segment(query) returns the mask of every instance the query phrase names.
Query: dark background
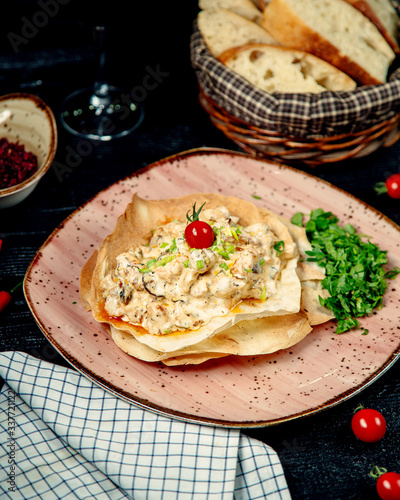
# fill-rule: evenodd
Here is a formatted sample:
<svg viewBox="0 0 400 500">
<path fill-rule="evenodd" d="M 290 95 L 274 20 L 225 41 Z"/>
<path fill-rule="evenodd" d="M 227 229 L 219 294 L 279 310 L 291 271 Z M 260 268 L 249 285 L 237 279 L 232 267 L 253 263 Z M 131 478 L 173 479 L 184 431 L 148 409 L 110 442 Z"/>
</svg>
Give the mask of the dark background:
<svg viewBox="0 0 400 500">
<path fill-rule="evenodd" d="M 74 0 L 48 1 L 15 0 L 4 5 L 0 23 L 0 94 L 23 91 L 38 95 L 51 107 L 58 121 L 59 140 L 56 161 L 66 165 L 68 153 L 79 141 L 63 129 L 59 120 L 60 104 L 67 94 L 92 82 L 95 61 L 91 28 L 95 22 L 103 22 L 109 27 L 107 69 L 110 83 L 130 89 L 142 84 L 149 67 L 161 70 L 165 76 L 160 84 L 144 98 L 145 120 L 135 133 L 125 138 L 98 145 L 88 153 L 81 155 L 79 164 L 61 178 L 51 169 L 30 197 L 18 206 L 0 211 L 0 238 L 4 240 L 0 258 L 0 289 L 8 290 L 23 279 L 27 267 L 44 240 L 70 213 L 105 187 L 154 161 L 181 151 L 204 146 L 238 149 L 216 129 L 198 103 L 196 78 L 190 64 L 189 45 L 192 24 L 198 10 L 196 0 L 170 2 L 108 2 L 105 9 L 99 3 Z M 400 473 L 400 367 L 397 363 L 368 388 L 348 401 L 314 415 L 270 428 L 253 429 L 246 432 L 272 446 L 279 453 L 293 500 L 376 499 L 374 482 L 368 475 L 374 463 Z M 400 219 L 400 202 L 375 193 L 373 185 L 399 170 L 400 143 L 380 150 L 366 158 L 317 167 L 296 166 L 342 188 L 379 210 L 397 223 Z M 0 315 L 0 350 L 20 350 L 59 364 L 67 364 L 45 339 L 34 321 L 20 288 L 12 305 Z M 360 442 L 351 434 L 350 423 L 353 411 L 360 403 L 384 412 L 389 430 L 381 442 L 369 445 Z M 43 16 L 45 5 L 53 14 Z M 32 20 L 42 26 L 32 28 Z"/>
</svg>

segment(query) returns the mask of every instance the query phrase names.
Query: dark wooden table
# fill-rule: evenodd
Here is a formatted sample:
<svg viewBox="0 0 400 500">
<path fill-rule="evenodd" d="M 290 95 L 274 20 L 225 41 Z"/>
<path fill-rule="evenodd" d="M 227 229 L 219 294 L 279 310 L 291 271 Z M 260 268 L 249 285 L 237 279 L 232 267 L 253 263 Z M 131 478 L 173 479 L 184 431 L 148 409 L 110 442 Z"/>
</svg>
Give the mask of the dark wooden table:
<svg viewBox="0 0 400 500">
<path fill-rule="evenodd" d="M 69 156 L 77 148 L 77 139 L 62 128 L 59 119 L 60 103 L 68 93 L 91 83 L 94 59 L 90 25 L 96 18 L 96 12 L 83 12 L 77 0 L 41 3 L 54 8 L 46 23 L 38 14 L 44 8 L 30 0 L 13 2 L 1 23 L 0 66 L 0 94 L 22 91 L 38 95 L 50 105 L 57 117 L 59 136 L 56 162 L 72 167 L 60 177 L 52 168 L 31 196 L 18 206 L 0 211 L 0 238 L 4 241 L 0 259 L 0 289 L 9 289 L 22 280 L 29 264 L 40 246 L 51 232 L 73 211 L 105 187 L 154 161 L 178 152 L 204 146 L 238 149 L 210 124 L 210 120 L 198 103 L 196 79 L 189 60 L 189 39 L 197 8 L 196 1 L 128 6 L 119 2 L 108 5 L 109 12 L 104 12 L 110 27 L 107 66 L 110 82 L 131 89 L 137 86 L 143 87 L 149 68 L 161 72 L 160 83 L 142 94 L 145 111 L 145 120 L 137 131 L 125 138 L 100 144 L 80 154 L 73 164 Z M 359 500 L 376 498 L 374 481 L 367 476 L 374 463 L 400 473 L 400 366 L 398 362 L 369 387 L 350 400 L 311 416 L 272 427 L 248 430 L 248 434 L 271 445 L 279 454 L 293 499 L 323 499 Z M 375 193 L 373 185 L 399 170 L 400 142 L 389 148 L 379 150 L 366 158 L 313 168 L 302 166 L 297 167 L 334 184 L 374 207 L 396 222 L 400 222 L 400 202 Z M 62 365 L 67 364 L 47 341 L 35 323 L 20 289 L 11 305 L 0 316 L 0 347 L 2 351 L 19 350 Z M 381 442 L 369 445 L 357 441 L 349 428 L 353 410 L 360 404 L 383 411 L 389 430 Z M 43 24 L 29 29 L 29 22 L 41 20 Z"/>
</svg>

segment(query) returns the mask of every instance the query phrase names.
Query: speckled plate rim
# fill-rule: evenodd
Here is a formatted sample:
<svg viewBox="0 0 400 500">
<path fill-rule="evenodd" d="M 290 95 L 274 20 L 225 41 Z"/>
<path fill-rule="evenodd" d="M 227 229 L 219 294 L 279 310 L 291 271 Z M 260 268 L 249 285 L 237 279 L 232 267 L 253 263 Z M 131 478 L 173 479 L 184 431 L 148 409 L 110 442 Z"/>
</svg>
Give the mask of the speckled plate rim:
<svg viewBox="0 0 400 500">
<path fill-rule="evenodd" d="M 29 282 L 33 267 L 40 262 L 42 252 L 52 241 L 70 219 L 93 201 L 96 197 L 109 190 L 116 184 L 140 176 L 153 169 L 176 160 L 181 160 L 194 155 L 226 155 L 234 157 L 244 157 L 296 173 L 300 173 L 298 169 L 267 159 L 254 157 L 244 153 L 224 149 L 203 147 L 184 151 L 164 158 L 150 164 L 100 191 L 71 213 L 47 238 L 38 250 L 26 271 L 23 284 L 23 290 L 29 308 L 38 326 L 46 338 L 68 363 L 87 378 L 108 392 L 143 409 L 168 417 L 187 422 L 229 428 L 257 428 L 270 426 L 305 417 L 333 407 L 355 396 L 368 387 L 387 371 L 400 357 L 400 344 L 382 364 L 359 384 L 346 391 L 326 400 L 323 404 L 281 417 L 268 420 L 257 420 L 235 421 L 198 416 L 164 407 L 142 398 L 137 397 L 92 372 L 89 367 L 79 361 L 54 340 L 47 330 L 30 297 Z M 345 195 L 367 210 L 372 212 L 400 233 L 400 228 L 396 223 L 374 208 L 354 196 L 324 180 L 316 177 L 306 172 L 301 171 L 302 175 Z"/>
</svg>

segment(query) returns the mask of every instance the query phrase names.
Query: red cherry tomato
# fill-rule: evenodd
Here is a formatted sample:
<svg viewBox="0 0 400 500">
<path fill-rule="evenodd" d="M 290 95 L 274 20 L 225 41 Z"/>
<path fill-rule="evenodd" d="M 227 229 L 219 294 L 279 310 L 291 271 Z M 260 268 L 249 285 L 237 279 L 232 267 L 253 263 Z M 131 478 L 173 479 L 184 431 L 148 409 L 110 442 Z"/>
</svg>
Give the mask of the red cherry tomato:
<svg viewBox="0 0 400 500">
<path fill-rule="evenodd" d="M 387 188 L 387 192 L 389 196 L 395 199 L 400 199 L 400 173 L 399 173 L 389 176 L 385 183 Z"/>
<path fill-rule="evenodd" d="M 213 244 L 214 240 L 214 233 L 212 228 L 207 222 L 197 220 L 190 223 L 185 229 L 185 238 L 190 247 L 198 249 L 205 248 L 209 248 Z"/>
<path fill-rule="evenodd" d="M 355 436 L 362 441 L 371 443 L 381 440 L 386 431 L 386 422 L 383 416 L 379 411 L 372 409 L 361 409 L 354 414 L 351 424 Z"/>
<path fill-rule="evenodd" d="M 214 240 L 214 233 L 212 227 L 208 223 L 199 220 L 199 215 L 205 204 L 204 202 L 201 206 L 200 209 L 196 210 L 196 203 L 194 203 L 192 210 L 192 214 L 187 213 L 186 216 L 189 223 L 185 230 L 184 235 L 186 240 L 190 247 L 198 249 L 207 248 L 213 244 Z"/>
<path fill-rule="evenodd" d="M 6 291 L 0 291 L 0 312 L 7 307 L 10 303 L 12 299 L 12 297 L 10 293 Z"/>
<path fill-rule="evenodd" d="M 379 497 L 383 500 L 400 500 L 400 474 L 393 472 L 386 472 L 377 479 L 376 487 Z"/>
<path fill-rule="evenodd" d="M 400 173 L 390 175 L 385 182 L 379 182 L 375 184 L 374 189 L 376 190 L 377 194 L 381 194 L 386 193 L 391 197 L 395 199 L 400 199 Z"/>
</svg>

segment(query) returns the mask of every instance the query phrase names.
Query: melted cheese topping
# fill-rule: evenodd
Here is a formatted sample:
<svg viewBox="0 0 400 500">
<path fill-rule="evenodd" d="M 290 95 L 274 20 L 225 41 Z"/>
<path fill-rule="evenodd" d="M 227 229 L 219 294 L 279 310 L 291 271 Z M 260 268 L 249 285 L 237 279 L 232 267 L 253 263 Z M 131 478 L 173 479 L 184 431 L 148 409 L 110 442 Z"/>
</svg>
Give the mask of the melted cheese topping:
<svg viewBox="0 0 400 500">
<path fill-rule="evenodd" d="M 134 247 L 118 256 L 115 270 L 104 278 L 101 285 L 106 311 L 111 317 L 120 317 L 123 321 L 140 326 L 153 335 L 164 335 L 177 331 L 194 330 L 208 323 L 213 317 L 224 316 L 244 299 L 266 300 L 275 292 L 282 266 L 280 255 L 284 248 L 284 243 L 278 241 L 266 223 L 258 223 L 244 228 L 238 224 L 239 218 L 231 215 L 225 207 L 204 210 L 199 218 L 212 226 L 216 238 L 211 248 L 195 249 L 189 247 L 184 237 L 185 222 L 173 221 L 156 229 L 148 245 Z"/>
</svg>

